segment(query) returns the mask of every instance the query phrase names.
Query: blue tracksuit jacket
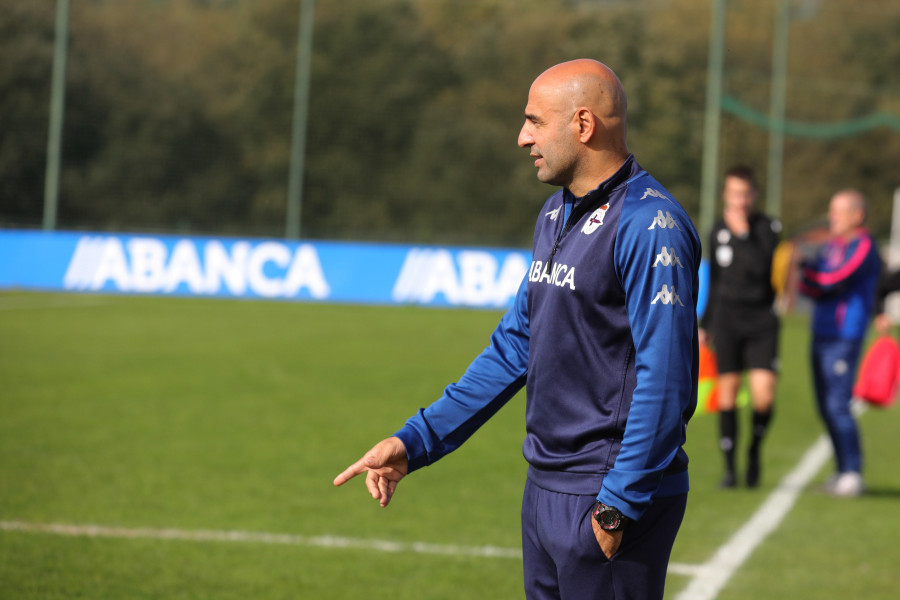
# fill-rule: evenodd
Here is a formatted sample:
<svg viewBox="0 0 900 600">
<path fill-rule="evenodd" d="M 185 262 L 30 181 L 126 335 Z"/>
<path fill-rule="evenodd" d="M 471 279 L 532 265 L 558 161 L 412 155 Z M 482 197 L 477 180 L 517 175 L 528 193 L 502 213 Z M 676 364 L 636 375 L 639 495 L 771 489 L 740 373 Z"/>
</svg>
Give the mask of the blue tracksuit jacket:
<svg viewBox="0 0 900 600">
<path fill-rule="evenodd" d="M 881 270 L 881 262 L 876 243 L 866 229 L 861 229 L 847 239 L 835 238 L 826 243 L 814 260 L 803 262 L 800 292 L 815 300 L 812 329 L 815 337 L 822 339 L 847 339 L 862 340 L 866 333 L 869 319 L 875 305 L 877 288 Z"/>
<path fill-rule="evenodd" d="M 414 415 L 396 435 L 406 444 L 410 471 L 432 463 L 457 447 L 526 384 L 526 435 L 522 450 L 529 465 L 528 478 L 541 487 L 559 492 L 592 495 L 635 519 L 641 516 L 654 495 L 675 495 L 688 491 L 687 457 L 683 449 L 687 423 L 696 406 L 698 353 L 696 303 L 701 243 L 689 217 L 667 191 L 629 156 L 618 172 L 582 199 L 563 189 L 548 198 L 535 227 L 532 264 L 512 306 L 493 333 L 489 346 L 474 360 L 459 381 L 448 386 L 436 402 Z"/>
</svg>

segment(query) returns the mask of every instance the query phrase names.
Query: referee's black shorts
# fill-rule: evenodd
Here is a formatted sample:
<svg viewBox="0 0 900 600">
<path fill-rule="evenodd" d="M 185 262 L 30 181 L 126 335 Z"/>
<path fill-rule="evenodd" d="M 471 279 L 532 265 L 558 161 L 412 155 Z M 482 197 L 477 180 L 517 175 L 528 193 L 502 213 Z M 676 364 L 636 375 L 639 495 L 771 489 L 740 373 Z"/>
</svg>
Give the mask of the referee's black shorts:
<svg viewBox="0 0 900 600">
<path fill-rule="evenodd" d="M 717 306 L 711 329 L 712 339 L 719 373 L 729 373 L 740 372 L 752 369 L 763 369 L 778 373 L 779 320 L 772 307 L 751 307 L 738 305 Z"/>
</svg>

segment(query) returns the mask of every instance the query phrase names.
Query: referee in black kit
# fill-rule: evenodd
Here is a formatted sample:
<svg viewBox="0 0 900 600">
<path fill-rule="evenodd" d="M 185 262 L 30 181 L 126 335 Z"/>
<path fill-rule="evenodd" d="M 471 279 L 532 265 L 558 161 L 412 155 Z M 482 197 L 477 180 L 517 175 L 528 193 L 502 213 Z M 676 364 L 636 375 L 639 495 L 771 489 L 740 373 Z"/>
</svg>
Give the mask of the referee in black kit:
<svg viewBox="0 0 900 600">
<path fill-rule="evenodd" d="M 710 235 L 710 285 L 709 300 L 701 325 L 701 337 L 714 348 L 718 370 L 719 442 L 725 461 L 725 474 L 721 483 L 722 488 L 734 488 L 738 482 L 735 457 L 738 438 L 737 397 L 741 385 L 743 372 L 747 372 L 752 408 L 752 437 L 748 450 L 745 481 L 749 487 L 756 487 L 760 480 L 760 456 L 761 444 L 772 418 L 778 368 L 779 320 L 774 310 L 775 292 L 772 285 L 772 264 L 775 251 L 780 239 L 781 223 L 755 210 L 758 188 L 752 169 L 736 165 L 725 174 L 723 192 L 723 217 L 714 227 Z"/>
</svg>

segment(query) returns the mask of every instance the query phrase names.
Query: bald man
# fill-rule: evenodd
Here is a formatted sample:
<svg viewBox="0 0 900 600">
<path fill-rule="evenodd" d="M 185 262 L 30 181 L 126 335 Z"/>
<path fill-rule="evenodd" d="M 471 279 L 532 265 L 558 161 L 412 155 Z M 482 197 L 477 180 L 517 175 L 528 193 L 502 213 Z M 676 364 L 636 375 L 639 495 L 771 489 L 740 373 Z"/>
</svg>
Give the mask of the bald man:
<svg viewBox="0 0 900 600">
<path fill-rule="evenodd" d="M 526 433 L 522 451 L 529 465 L 521 509 L 525 596 L 532 599 L 662 598 L 669 555 L 685 511 L 688 487 L 687 458 L 683 448 L 687 422 L 695 410 L 698 355 L 696 297 L 700 242 L 690 219 L 669 192 L 638 165 L 626 146 L 626 96 L 615 73 L 597 61 L 583 59 L 556 65 L 540 75 L 530 88 L 518 145 L 529 150 L 540 181 L 559 187 L 539 212 L 533 240 L 533 260 L 511 308 L 502 318 L 487 347 L 443 394 L 334 479 L 336 486 L 363 472 L 370 495 L 387 507 L 401 478 L 456 449 L 525 385 L 526 389 Z"/>
<path fill-rule="evenodd" d="M 836 193 L 830 200 L 828 218 L 831 237 L 813 261 L 803 261 L 800 291 L 815 301 L 812 328 L 811 360 L 818 411 L 825 424 L 834 449 L 836 473 L 825 484 L 826 491 L 838 497 L 856 497 L 864 492 L 862 473 L 862 453 L 858 429 L 851 413 L 852 388 L 862 345 L 875 304 L 875 297 L 881 270 L 881 261 L 875 241 L 864 227 L 867 200 L 859 190 L 849 189 Z"/>
</svg>

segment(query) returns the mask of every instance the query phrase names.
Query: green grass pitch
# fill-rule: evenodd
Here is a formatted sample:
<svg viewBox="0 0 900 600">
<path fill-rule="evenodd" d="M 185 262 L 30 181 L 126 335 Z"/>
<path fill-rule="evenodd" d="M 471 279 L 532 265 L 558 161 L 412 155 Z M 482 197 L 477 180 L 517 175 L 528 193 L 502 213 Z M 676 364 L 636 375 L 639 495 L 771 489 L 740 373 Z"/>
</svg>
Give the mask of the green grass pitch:
<svg viewBox="0 0 900 600">
<path fill-rule="evenodd" d="M 521 561 L 511 558 L 408 552 L 414 542 L 444 546 L 517 548 L 519 503 L 525 468 L 520 449 L 523 434 L 524 394 L 517 397 L 455 454 L 403 481 L 389 509 L 379 509 L 359 481 L 333 489 L 332 478 L 376 441 L 398 429 L 409 415 L 435 398 L 484 346 L 500 314 L 482 311 L 0 292 L 0 523 L 94 525 L 131 531 L 246 532 L 406 543 L 401 552 L 293 543 L 268 543 L 259 538 L 232 541 L 78 536 L 0 528 L 0 597 L 7 599 L 196 599 L 521 598 Z M 719 599 L 896 598 L 900 496 L 900 409 L 870 410 L 861 417 L 870 493 L 860 500 L 835 500 L 814 490 L 828 474 L 830 463 L 801 495 L 785 520 L 728 582 Z M 688 512 L 672 558 L 674 564 L 701 565 L 748 519 L 822 432 L 810 393 L 805 319 L 787 318 L 782 337 L 783 373 L 761 489 L 720 491 L 714 415 L 696 415 L 689 429 L 692 487 Z M 688 575 L 670 574 L 667 595 L 672 599 L 688 583 Z"/>
</svg>

